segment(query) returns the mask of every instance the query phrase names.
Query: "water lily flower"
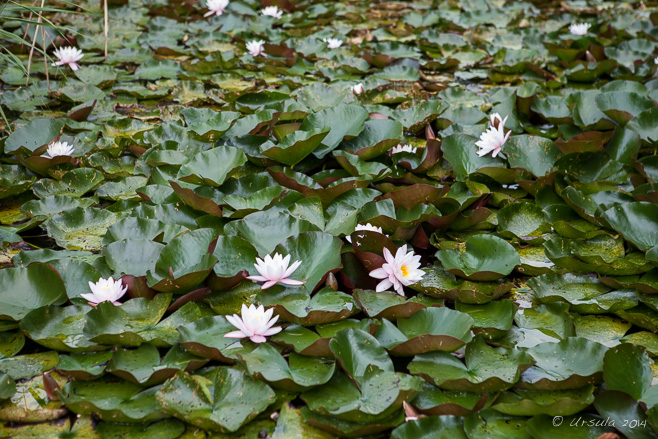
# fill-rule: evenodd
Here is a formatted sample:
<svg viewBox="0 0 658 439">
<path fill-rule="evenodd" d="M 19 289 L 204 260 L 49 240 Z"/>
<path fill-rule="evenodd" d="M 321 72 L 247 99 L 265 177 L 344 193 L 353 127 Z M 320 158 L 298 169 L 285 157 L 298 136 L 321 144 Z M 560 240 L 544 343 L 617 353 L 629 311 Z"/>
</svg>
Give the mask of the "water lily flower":
<svg viewBox="0 0 658 439">
<path fill-rule="evenodd" d="M 115 280 L 112 278 L 105 279 L 101 278 L 95 283 L 90 281 L 89 284 L 92 293 L 81 294 L 80 296 L 88 301 L 92 305 L 96 305 L 102 302 L 109 301 L 116 305 L 121 305 L 118 301 L 127 291 L 127 286 L 124 287 L 121 280 Z"/>
<path fill-rule="evenodd" d="M 376 287 L 377 292 L 387 291 L 392 285 L 399 295 L 404 296 L 403 286 L 407 286 L 419 281 L 423 277 L 425 273 L 419 269 L 420 263 L 420 255 L 415 255 L 413 251 L 407 252 L 407 246 L 406 244 L 398 249 L 395 256 L 385 247 L 383 252 L 386 262 L 379 268 L 370 272 L 370 276 L 377 279 L 383 279 Z"/>
<path fill-rule="evenodd" d="M 587 23 L 574 23 L 569 26 L 569 30 L 571 34 L 580 36 L 585 35 L 587 34 L 588 30 L 591 26 L 591 24 Z"/>
<path fill-rule="evenodd" d="M 398 145 L 392 148 L 391 150 L 392 154 L 398 154 L 396 153 L 406 152 L 415 154 L 417 152 L 417 148 L 407 144 L 406 145 L 402 144 L 398 144 Z"/>
<path fill-rule="evenodd" d="M 266 311 L 262 305 L 257 308 L 252 304 L 248 307 L 243 303 L 241 311 L 241 317 L 236 314 L 232 316 L 226 316 L 227 320 L 239 330 L 227 333 L 224 337 L 229 338 L 248 338 L 255 343 L 262 343 L 266 341 L 266 336 L 270 336 L 276 334 L 283 329 L 280 327 L 272 327 L 279 317 L 278 315 L 271 319 L 274 310 L 271 308 Z"/>
<path fill-rule="evenodd" d="M 364 230 L 377 232 L 383 234 L 383 231 L 381 227 L 370 225 L 372 224 L 368 223 L 364 225 L 360 224 L 357 224 L 354 230 L 355 231 Z M 351 237 L 347 234 L 346 238 L 348 242 L 352 243 Z"/>
<path fill-rule="evenodd" d="M 55 142 L 49 145 L 48 144 L 47 152 L 41 156 L 43 157 L 51 159 L 57 156 L 69 156 L 74 152 L 74 147 L 65 142 Z"/>
<path fill-rule="evenodd" d="M 221 16 L 225 10 L 229 3 L 229 0 L 207 0 L 207 7 L 210 11 L 206 13 L 205 12 L 204 17 L 208 17 L 214 14 L 217 16 Z"/>
<path fill-rule="evenodd" d="M 282 283 L 288 285 L 301 285 L 305 282 L 288 278 L 301 264 L 301 261 L 296 261 L 289 266 L 291 255 L 288 255 L 284 258 L 280 253 L 275 253 L 273 257 L 266 255 L 264 259 L 256 258 L 257 263 L 254 266 L 261 276 L 248 276 L 247 279 L 260 282 L 265 282 L 260 289 L 266 289 L 271 287 L 278 283 Z"/>
<path fill-rule="evenodd" d="M 343 42 L 343 41 L 338 39 L 332 38 L 325 38 L 324 37 L 323 42 L 327 43 L 329 49 L 336 49 L 342 46 Z"/>
<path fill-rule="evenodd" d="M 281 18 L 284 12 L 283 10 L 279 10 L 276 6 L 268 6 L 261 10 L 261 14 L 264 16 L 270 16 L 278 19 Z"/>
<path fill-rule="evenodd" d="M 246 47 L 250 54 L 255 57 L 258 56 L 267 56 L 264 52 L 264 41 L 262 40 L 256 41 L 254 40 L 247 43 Z"/>
<path fill-rule="evenodd" d="M 57 66 L 68 65 L 73 71 L 77 71 L 80 67 L 80 66 L 77 62 L 84 56 L 81 50 L 75 47 L 61 47 L 57 49 L 52 53 L 58 58 L 58 61 L 52 64 L 52 66 Z"/>
<path fill-rule="evenodd" d="M 504 126 L 506 119 L 507 121 L 508 115 L 503 119 L 496 113 L 491 115 L 490 120 L 491 124 L 487 131 L 481 134 L 480 139 L 475 145 L 481 149 L 477 152 L 478 156 L 483 156 L 493 151 L 492 157 L 496 157 L 501 151 L 502 147 L 510 136 L 511 131 L 508 131 L 505 135 Z"/>
<path fill-rule="evenodd" d="M 354 95 L 358 95 L 362 94 L 365 90 L 363 84 L 361 83 L 358 84 L 351 87 L 351 91 L 352 91 Z"/>
</svg>

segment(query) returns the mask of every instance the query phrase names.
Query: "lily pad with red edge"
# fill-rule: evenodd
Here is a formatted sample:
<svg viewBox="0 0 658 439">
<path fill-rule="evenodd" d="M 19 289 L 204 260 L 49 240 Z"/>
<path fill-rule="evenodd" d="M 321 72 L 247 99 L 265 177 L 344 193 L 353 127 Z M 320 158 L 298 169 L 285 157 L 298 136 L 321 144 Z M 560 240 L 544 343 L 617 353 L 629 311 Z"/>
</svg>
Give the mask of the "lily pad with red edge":
<svg viewBox="0 0 658 439">
<path fill-rule="evenodd" d="M 484 393 L 492 393 L 502 391 L 511 387 L 519 380 L 521 373 L 533 364 L 532 358 L 525 352 L 510 349 L 489 347 L 480 337 L 466 347 L 465 360 L 465 366 L 457 357 L 445 352 L 437 352 L 425 353 L 415 356 L 408 368 L 412 374 L 421 376 L 433 384 L 443 389 Z"/>
<path fill-rule="evenodd" d="M 226 320 L 225 316 L 214 316 L 204 317 L 179 327 L 178 331 L 180 335 L 179 343 L 188 351 L 200 357 L 220 361 L 226 363 L 233 364 L 236 359 L 236 353 L 241 352 L 248 352 L 250 349 L 248 345 L 243 345 L 240 339 L 223 337 L 230 332 L 237 329 Z"/>
<path fill-rule="evenodd" d="M 544 343 L 530 348 L 526 351 L 535 361 L 535 365 L 525 370 L 517 386 L 523 389 L 546 390 L 555 390 L 574 389 L 601 382 L 603 374 L 603 364 L 604 356 L 608 348 L 598 343 L 581 338 L 571 337 L 556 343 Z"/>
<path fill-rule="evenodd" d="M 512 283 L 503 281 L 491 282 L 475 282 L 459 279 L 436 264 L 432 269 L 423 269 L 426 273 L 420 281 L 408 287 L 414 290 L 438 298 L 447 299 L 467 304 L 484 304 L 496 299 L 506 293 L 512 288 Z"/>
<path fill-rule="evenodd" d="M 153 329 L 161 319 L 165 312 L 171 299 L 171 294 L 164 293 L 156 295 L 154 299 L 139 298 L 130 300 L 117 307 L 109 302 L 102 302 L 86 314 L 82 335 L 90 340 L 102 344 L 114 344 L 122 346 L 138 346 L 145 342 L 151 341 L 147 331 Z"/>
<path fill-rule="evenodd" d="M 592 384 L 584 387 L 568 390 L 534 390 L 514 389 L 510 392 L 506 392 L 500 395 L 491 407 L 504 414 L 518 416 L 533 416 L 543 414 L 554 416 L 569 416 L 577 413 L 589 406 L 594 401 L 594 397 L 593 393 L 595 388 Z"/>
<path fill-rule="evenodd" d="M 217 259 L 211 252 L 210 246 L 216 236 L 212 229 L 198 229 L 181 235 L 171 240 L 161 252 L 153 270 L 147 271 L 147 279 L 149 287 L 162 292 L 185 293 L 194 288 L 208 276 Z"/>
<path fill-rule="evenodd" d="M 305 289 L 283 288 L 278 286 L 267 290 L 263 290 L 258 296 L 259 302 L 265 306 L 274 308 L 274 314 L 279 315 L 282 320 L 305 326 L 312 326 L 346 319 L 359 312 L 360 308 L 351 296 L 339 291 L 335 291 L 329 287 L 322 288 L 311 297 Z"/>
<path fill-rule="evenodd" d="M 370 160 L 384 153 L 398 144 L 402 134 L 402 126 L 398 121 L 385 119 L 383 120 L 367 120 L 364 124 L 364 130 L 356 137 L 344 143 L 343 148 L 347 151 L 360 157 L 364 160 Z"/>
<path fill-rule="evenodd" d="M 421 310 L 406 319 L 398 319 L 396 327 L 386 319 L 378 330 L 376 336 L 391 354 L 407 356 L 434 351 L 452 352 L 472 341 L 471 328 L 474 322 L 472 317 L 466 314 L 443 307 L 439 308 L 432 307 Z"/>
<path fill-rule="evenodd" d="M 476 412 L 489 403 L 491 399 L 491 395 L 487 394 L 460 391 L 442 390 L 433 385 L 428 382 L 424 382 L 420 392 L 411 404 L 421 413 L 432 416 L 445 415 L 464 416 L 471 413 Z"/>
<path fill-rule="evenodd" d="M 390 320 L 394 320 L 398 318 L 407 318 L 411 316 L 415 313 L 429 306 L 434 306 L 438 307 L 443 306 L 443 301 L 427 296 L 421 294 L 410 299 L 388 292 L 382 292 L 378 293 L 372 290 L 356 289 L 353 293 L 354 298 L 360 306 L 366 315 L 372 318 L 384 318 Z"/>
</svg>

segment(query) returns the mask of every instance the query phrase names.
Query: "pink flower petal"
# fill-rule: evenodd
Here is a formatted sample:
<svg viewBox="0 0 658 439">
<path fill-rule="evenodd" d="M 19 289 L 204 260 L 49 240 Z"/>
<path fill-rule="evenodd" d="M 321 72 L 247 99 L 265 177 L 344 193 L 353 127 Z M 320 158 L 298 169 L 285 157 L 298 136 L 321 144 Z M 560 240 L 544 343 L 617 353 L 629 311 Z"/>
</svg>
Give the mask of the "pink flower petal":
<svg viewBox="0 0 658 439">
<path fill-rule="evenodd" d="M 266 338 L 264 336 L 260 335 L 254 335 L 250 337 L 251 341 L 255 343 L 261 343 L 266 342 Z"/>
<path fill-rule="evenodd" d="M 278 282 L 283 283 L 289 285 L 302 285 L 305 283 L 303 282 L 298 280 L 288 279 L 283 279 Z"/>
<path fill-rule="evenodd" d="M 243 332 L 239 331 L 233 331 L 224 335 L 225 338 L 239 338 L 237 339 L 248 337 Z"/>
</svg>

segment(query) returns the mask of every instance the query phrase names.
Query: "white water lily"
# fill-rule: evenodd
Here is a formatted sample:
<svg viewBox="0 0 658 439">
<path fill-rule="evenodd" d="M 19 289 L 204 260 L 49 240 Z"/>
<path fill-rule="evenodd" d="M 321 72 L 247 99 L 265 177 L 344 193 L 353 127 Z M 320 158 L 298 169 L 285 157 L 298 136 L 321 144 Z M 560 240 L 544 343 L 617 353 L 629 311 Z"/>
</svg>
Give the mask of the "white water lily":
<svg viewBox="0 0 658 439">
<path fill-rule="evenodd" d="M 207 7 L 210 11 L 206 13 L 205 12 L 204 17 L 208 17 L 212 15 L 221 16 L 225 10 L 229 3 L 229 0 L 207 0 Z"/>
<path fill-rule="evenodd" d="M 276 6 L 270 6 L 266 7 L 261 10 L 261 14 L 264 16 L 270 16 L 278 19 L 281 18 L 284 12 L 283 10 L 279 10 Z"/>
<path fill-rule="evenodd" d="M 407 252 L 407 246 L 406 244 L 398 249 L 395 256 L 385 247 L 383 252 L 386 262 L 379 268 L 370 272 L 370 276 L 377 279 L 383 279 L 376 287 L 376 291 L 379 292 L 388 290 L 392 285 L 398 294 L 404 296 L 404 292 L 403 287 L 417 282 L 423 277 L 425 273 L 419 269 L 420 263 L 420 255 L 415 255 L 413 251 Z"/>
<path fill-rule="evenodd" d="M 586 35 L 588 31 L 591 26 L 591 24 L 587 23 L 574 23 L 569 26 L 569 30 L 571 34 L 580 36 L 585 35 Z"/>
<path fill-rule="evenodd" d="M 288 266 L 292 255 L 288 255 L 284 258 L 280 253 L 275 253 L 273 257 L 266 255 L 264 259 L 256 258 L 257 263 L 254 266 L 261 276 L 248 276 L 247 278 L 254 281 L 265 282 L 260 289 L 266 289 L 271 287 L 278 283 L 282 283 L 288 285 L 302 285 L 304 282 L 298 280 L 290 279 L 289 276 L 303 263 L 299 260 Z"/>
<path fill-rule="evenodd" d="M 394 154 L 405 152 L 411 153 L 415 154 L 417 152 L 417 148 L 407 144 L 398 144 L 398 145 L 394 147 L 391 149 L 391 153 Z"/>
<path fill-rule="evenodd" d="M 364 230 L 377 232 L 383 234 L 383 231 L 381 227 L 370 225 L 372 224 L 368 223 L 364 225 L 360 224 L 357 224 L 354 230 L 355 232 L 357 231 Z M 350 235 L 347 235 L 346 238 L 348 242 L 352 243 L 352 241 Z"/>
<path fill-rule="evenodd" d="M 329 49 L 336 49 L 342 46 L 343 42 L 343 41 L 338 39 L 332 38 L 325 38 L 324 37 L 323 42 L 327 43 Z"/>
<path fill-rule="evenodd" d="M 264 52 L 264 40 L 254 41 L 247 42 L 246 47 L 247 49 L 252 56 L 266 56 Z"/>
<path fill-rule="evenodd" d="M 490 126 L 485 132 L 481 134 L 480 139 L 476 144 L 480 150 L 477 152 L 478 156 L 483 156 L 493 151 L 492 157 L 496 157 L 501 151 L 502 147 L 510 136 L 511 132 L 509 130 L 506 134 L 504 130 L 504 125 L 508 117 L 507 115 L 503 120 L 496 112 L 490 116 Z"/>
<path fill-rule="evenodd" d="M 48 144 L 47 152 L 41 156 L 43 157 L 51 159 L 57 156 L 69 156 L 74 152 L 74 147 L 65 142 L 55 142 L 49 145 Z"/>
<path fill-rule="evenodd" d="M 354 95 L 358 95 L 362 94 L 365 90 L 363 84 L 361 83 L 358 84 L 351 87 L 351 90 Z"/>
<path fill-rule="evenodd" d="M 80 66 L 77 62 L 84 56 L 81 50 L 75 47 L 61 47 L 57 49 L 52 53 L 59 59 L 51 66 L 59 66 L 68 65 L 73 71 L 77 71 L 80 67 Z"/>
<path fill-rule="evenodd" d="M 241 317 L 236 314 L 232 316 L 226 316 L 227 320 L 239 330 L 227 333 L 224 337 L 229 338 L 248 338 L 255 343 L 262 343 L 266 341 L 266 336 L 270 336 L 276 334 L 283 329 L 280 327 L 272 327 L 279 317 L 278 315 L 271 319 L 274 310 L 271 308 L 266 311 L 262 305 L 257 308 L 252 304 L 248 307 L 243 303 L 241 313 Z"/>
<path fill-rule="evenodd" d="M 88 301 L 92 305 L 96 305 L 102 302 L 109 301 L 116 305 L 121 305 L 118 301 L 127 291 L 127 286 L 124 287 L 121 280 L 115 280 L 111 278 L 106 279 L 101 277 L 96 283 L 90 281 L 89 284 L 92 293 L 81 294 L 80 296 Z"/>
</svg>

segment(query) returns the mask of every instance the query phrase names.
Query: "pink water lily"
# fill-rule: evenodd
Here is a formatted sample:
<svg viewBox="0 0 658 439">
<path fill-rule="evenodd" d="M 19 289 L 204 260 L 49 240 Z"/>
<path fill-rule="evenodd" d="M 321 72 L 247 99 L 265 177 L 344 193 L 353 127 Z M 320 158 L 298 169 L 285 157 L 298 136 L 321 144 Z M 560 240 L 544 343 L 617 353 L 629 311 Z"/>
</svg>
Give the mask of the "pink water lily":
<svg viewBox="0 0 658 439">
<path fill-rule="evenodd" d="M 395 256 L 385 247 L 383 252 L 386 263 L 383 264 L 381 268 L 374 270 L 369 273 L 370 276 L 377 279 L 383 279 L 376 287 L 376 291 L 380 292 L 388 290 L 392 285 L 398 294 L 404 296 L 404 291 L 403 287 L 418 282 L 426 273 L 419 269 L 420 265 L 420 255 L 415 255 L 413 251 L 407 252 L 407 246 L 406 244 L 398 249 Z"/>
<path fill-rule="evenodd" d="M 267 7 L 266 7 L 261 10 L 261 14 L 264 16 L 269 16 L 273 17 L 277 19 L 281 18 L 284 12 L 283 10 L 279 10 L 276 6 L 269 6 Z"/>
<path fill-rule="evenodd" d="M 246 46 L 247 49 L 252 56 L 267 56 L 264 52 L 264 43 L 266 43 L 262 40 L 254 40 L 247 43 Z"/>
<path fill-rule="evenodd" d="M 69 156 L 74 152 L 74 147 L 66 142 L 55 142 L 47 146 L 47 151 L 42 157 L 51 159 L 57 156 Z"/>
<path fill-rule="evenodd" d="M 324 37 L 323 42 L 327 43 L 327 47 L 330 49 L 336 49 L 342 46 L 343 42 L 343 41 L 338 39 L 332 38 L 325 38 Z"/>
<path fill-rule="evenodd" d="M 121 280 L 115 280 L 111 278 L 106 279 L 102 278 L 95 283 L 89 281 L 89 286 L 92 292 L 92 293 L 81 294 L 80 296 L 88 301 L 92 305 L 96 305 L 102 302 L 109 301 L 116 305 L 120 305 L 121 303 L 117 301 L 127 292 L 127 286 L 124 287 Z"/>
<path fill-rule="evenodd" d="M 362 94 L 365 90 L 363 84 L 361 83 L 359 83 L 351 87 L 351 90 L 354 95 L 358 95 Z"/>
<path fill-rule="evenodd" d="M 569 26 L 569 30 L 571 34 L 579 36 L 586 35 L 588 31 L 591 26 L 591 24 L 587 23 L 574 23 Z"/>
<path fill-rule="evenodd" d="M 391 154 L 396 154 L 404 152 L 411 153 L 415 154 L 417 152 L 417 148 L 412 146 L 408 144 L 403 144 L 401 143 L 391 149 Z"/>
<path fill-rule="evenodd" d="M 75 47 L 61 47 L 57 49 L 52 53 L 59 59 L 51 65 L 55 66 L 59 66 L 68 65 L 73 71 L 77 71 L 80 67 L 80 66 L 77 62 L 84 56 L 81 50 Z"/>
<path fill-rule="evenodd" d="M 222 15 L 229 3 L 229 0 L 208 0 L 207 3 L 208 12 L 204 14 L 204 17 L 208 17 L 213 15 L 220 16 Z"/>
<path fill-rule="evenodd" d="M 368 223 L 364 225 L 362 224 L 357 224 L 354 230 L 355 232 L 363 230 L 368 231 L 373 231 L 379 233 L 384 234 L 382 228 L 377 226 L 373 226 L 372 224 Z M 346 234 L 346 238 L 349 243 L 352 243 L 351 236 Z M 384 235 L 387 236 L 389 235 Z"/>
<path fill-rule="evenodd" d="M 302 262 L 298 260 L 289 266 L 291 257 L 289 254 L 284 258 L 280 253 L 275 253 L 274 258 L 267 254 L 264 259 L 256 258 L 255 268 L 259 272 L 260 276 L 247 276 L 248 279 L 260 282 L 265 282 L 260 289 L 266 289 L 271 287 L 278 283 L 289 285 L 302 285 L 304 282 L 298 280 L 290 279 L 289 276 L 300 266 Z"/>
<path fill-rule="evenodd" d="M 252 304 L 248 307 L 243 303 L 241 311 L 241 317 L 236 314 L 232 316 L 226 316 L 227 320 L 239 330 L 227 333 L 224 337 L 229 338 L 248 338 L 255 343 L 262 343 L 266 341 L 266 336 L 270 336 L 276 334 L 283 329 L 280 327 L 272 327 L 279 317 L 278 315 L 271 319 L 274 310 L 271 308 L 266 311 L 262 305 L 257 308 Z"/>
<path fill-rule="evenodd" d="M 504 129 L 504 125 L 508 117 L 507 115 L 503 120 L 498 113 L 495 113 L 490 116 L 490 125 L 487 131 L 481 134 L 479 141 L 475 143 L 480 149 L 476 154 L 481 157 L 491 152 L 494 159 L 501 151 L 503 146 L 509 138 L 511 131 L 505 133 Z"/>
</svg>

